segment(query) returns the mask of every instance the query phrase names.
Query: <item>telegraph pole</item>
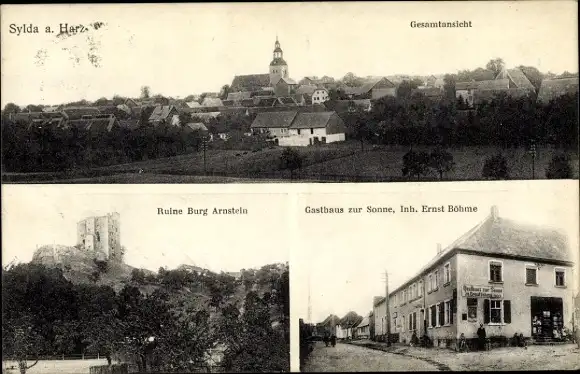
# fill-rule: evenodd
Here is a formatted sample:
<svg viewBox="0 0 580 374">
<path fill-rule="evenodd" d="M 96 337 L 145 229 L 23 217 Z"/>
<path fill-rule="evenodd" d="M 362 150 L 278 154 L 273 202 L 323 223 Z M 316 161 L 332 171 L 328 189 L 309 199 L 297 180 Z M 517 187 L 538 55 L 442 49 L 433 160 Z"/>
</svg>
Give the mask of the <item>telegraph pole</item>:
<svg viewBox="0 0 580 374">
<path fill-rule="evenodd" d="M 530 150 L 529 153 L 531 154 L 532 158 L 532 179 L 535 179 L 535 160 L 537 155 L 535 142 L 533 140 L 530 146 Z"/>
<path fill-rule="evenodd" d="M 207 169 L 206 158 L 207 140 L 207 136 L 204 136 L 203 139 L 203 143 L 202 141 L 203 147 L 203 155 L 204 171 L 204 175 L 207 175 Z"/>
<path fill-rule="evenodd" d="M 385 290 L 386 294 L 385 299 L 386 313 L 386 339 L 387 345 L 389 348 L 391 344 L 390 339 L 390 323 L 391 319 L 390 317 L 389 296 L 388 275 L 388 273 L 385 269 Z"/>
</svg>

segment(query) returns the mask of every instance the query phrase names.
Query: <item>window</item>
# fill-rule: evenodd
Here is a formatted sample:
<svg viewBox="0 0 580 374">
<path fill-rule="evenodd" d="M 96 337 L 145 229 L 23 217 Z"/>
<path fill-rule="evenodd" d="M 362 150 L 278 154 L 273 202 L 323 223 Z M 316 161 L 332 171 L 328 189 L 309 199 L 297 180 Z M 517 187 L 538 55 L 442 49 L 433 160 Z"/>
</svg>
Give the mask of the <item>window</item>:
<svg viewBox="0 0 580 374">
<path fill-rule="evenodd" d="M 433 289 L 433 274 L 429 274 L 428 279 L 427 292 L 431 292 Z"/>
<path fill-rule="evenodd" d="M 405 318 L 403 315 L 402 320 L 401 332 L 402 330 L 404 333 L 405 329 Z"/>
<path fill-rule="evenodd" d="M 478 299 L 476 298 L 468 298 L 467 301 L 467 314 L 469 321 L 476 321 L 477 319 L 477 315 Z"/>
<path fill-rule="evenodd" d="M 451 263 L 446 263 L 444 266 L 444 284 L 446 284 L 450 282 L 451 281 L 450 264 Z"/>
<path fill-rule="evenodd" d="M 430 319 L 431 324 L 430 322 L 431 327 L 435 327 L 436 326 L 437 316 L 436 305 L 433 305 L 429 308 L 431 308 Z"/>
<path fill-rule="evenodd" d="M 436 271 L 435 270 L 434 277 L 434 290 L 438 288 L 439 282 L 439 278 L 438 273 L 440 272 Z"/>
<path fill-rule="evenodd" d="M 311 130 L 311 134 L 314 134 L 314 129 L 309 129 Z"/>
<path fill-rule="evenodd" d="M 423 282 L 422 279 L 419 283 L 418 292 L 418 297 L 422 297 L 423 293 Z"/>
<path fill-rule="evenodd" d="M 438 304 L 437 312 L 438 316 L 437 325 L 438 327 L 444 325 L 444 303 L 442 302 Z"/>
<path fill-rule="evenodd" d="M 537 267 L 533 266 L 526 266 L 526 284 L 529 285 L 537 285 Z"/>
<path fill-rule="evenodd" d="M 444 314 L 445 312 L 444 324 L 447 325 L 451 324 L 451 317 L 450 317 L 452 312 L 451 309 L 451 302 L 449 301 L 445 301 L 444 306 Z"/>
<path fill-rule="evenodd" d="M 413 330 L 417 330 L 417 312 L 414 312 L 413 315 Z"/>
<path fill-rule="evenodd" d="M 565 280 L 565 269 L 560 269 L 556 268 L 555 271 L 555 285 L 560 287 L 564 287 L 566 285 Z"/>
<path fill-rule="evenodd" d="M 502 263 L 497 261 L 490 261 L 489 264 L 489 281 L 492 282 L 501 282 L 503 281 L 502 270 Z"/>
<path fill-rule="evenodd" d="M 408 325 L 409 323 L 409 331 L 413 331 L 413 315 L 411 314 L 409 314 Z"/>
<path fill-rule="evenodd" d="M 501 300 L 490 300 L 490 322 L 493 323 L 501 323 L 502 321 L 502 317 L 501 319 L 502 313 Z"/>
</svg>

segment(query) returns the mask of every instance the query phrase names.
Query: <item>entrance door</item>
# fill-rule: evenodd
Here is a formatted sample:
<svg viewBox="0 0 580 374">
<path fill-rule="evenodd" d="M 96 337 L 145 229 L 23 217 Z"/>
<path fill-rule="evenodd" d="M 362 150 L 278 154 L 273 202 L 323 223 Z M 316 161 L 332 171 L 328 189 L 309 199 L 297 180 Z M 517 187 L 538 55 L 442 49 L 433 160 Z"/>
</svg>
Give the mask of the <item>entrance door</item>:
<svg viewBox="0 0 580 374">
<path fill-rule="evenodd" d="M 423 309 L 421 309 L 420 314 L 420 336 L 424 336 L 426 334 L 427 324 L 426 326 L 425 310 Z"/>
<path fill-rule="evenodd" d="M 531 328 L 532 336 L 539 339 L 551 339 L 555 337 L 555 332 L 558 336 L 563 328 L 563 302 L 561 298 L 545 297 L 531 297 Z"/>
</svg>

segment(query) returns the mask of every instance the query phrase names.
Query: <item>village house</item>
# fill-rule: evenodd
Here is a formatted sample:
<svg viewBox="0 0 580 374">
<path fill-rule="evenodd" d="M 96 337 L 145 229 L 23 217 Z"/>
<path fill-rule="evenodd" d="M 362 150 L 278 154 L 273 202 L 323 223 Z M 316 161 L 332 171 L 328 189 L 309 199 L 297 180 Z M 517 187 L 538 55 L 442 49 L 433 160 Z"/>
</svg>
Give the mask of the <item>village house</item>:
<svg viewBox="0 0 580 374">
<path fill-rule="evenodd" d="M 346 127 L 342 119 L 334 112 L 312 112 L 310 113 L 299 113 L 289 127 L 289 136 L 280 139 L 278 144 L 282 146 L 306 146 L 318 143 L 329 143 L 343 141 L 345 140 Z"/>
<path fill-rule="evenodd" d="M 175 106 L 169 105 L 157 105 L 153 110 L 149 118 L 148 122 L 153 125 L 156 126 L 162 123 L 173 126 L 179 125 L 179 112 Z"/>
<path fill-rule="evenodd" d="M 258 113 L 250 127 L 253 134 L 268 134 L 273 137 L 280 138 L 290 136 L 289 130 L 290 126 L 298 114 L 298 111 L 280 111 L 278 112 L 266 112 Z"/>
<path fill-rule="evenodd" d="M 357 339 L 370 339 L 370 320 L 369 316 L 365 316 L 361 322 L 356 326 L 356 330 L 355 335 Z"/>
<path fill-rule="evenodd" d="M 559 79 L 543 80 L 540 87 L 537 98 L 538 103 L 547 104 L 551 101 L 561 96 L 568 94 L 577 94 L 579 86 L 579 77 L 573 78 L 563 78 Z"/>
<path fill-rule="evenodd" d="M 385 77 L 371 77 L 362 86 L 356 87 L 345 87 L 343 90 L 346 96 L 351 99 L 371 99 L 375 100 L 387 96 L 396 97 L 396 85 Z"/>
<path fill-rule="evenodd" d="M 505 340 L 517 333 L 538 341 L 553 340 L 566 328 L 571 329 L 573 308 L 573 263 L 566 239 L 562 234 L 552 230 L 525 225 L 500 217 L 497 207 L 493 207 L 488 217 L 444 250 L 438 248 L 437 255 L 414 276 L 389 294 L 390 329 L 392 336 L 397 334 L 400 342 L 409 343 L 413 334 L 427 335 L 436 346 L 453 347 L 462 333 L 468 340 L 476 338 L 476 332 L 480 324 L 484 325 L 489 339 Z M 386 330 L 381 323 L 386 316 L 386 307 L 380 306 L 386 301 L 374 299 L 375 329 L 377 335 L 385 334 Z"/>
</svg>

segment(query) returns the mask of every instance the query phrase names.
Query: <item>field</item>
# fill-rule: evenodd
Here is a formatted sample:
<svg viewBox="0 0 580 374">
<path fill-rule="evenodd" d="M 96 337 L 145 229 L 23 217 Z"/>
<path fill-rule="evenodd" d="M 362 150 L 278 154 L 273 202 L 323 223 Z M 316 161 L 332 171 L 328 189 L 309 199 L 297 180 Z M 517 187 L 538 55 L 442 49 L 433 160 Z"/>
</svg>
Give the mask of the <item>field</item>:
<svg viewBox="0 0 580 374">
<path fill-rule="evenodd" d="M 403 156 L 409 149 L 405 147 L 377 147 L 366 152 L 358 152 L 350 157 L 318 163 L 305 168 L 303 172 L 303 176 L 312 177 L 319 175 L 324 175 L 340 177 L 354 177 L 358 176 L 365 179 L 390 180 L 396 180 L 401 178 L 401 172 L 403 165 L 402 160 Z M 499 149 L 488 147 L 465 147 L 461 149 L 450 149 L 455 165 L 452 171 L 444 175 L 445 180 L 481 180 L 484 163 L 486 158 L 497 153 Z M 548 165 L 556 151 L 549 149 L 538 150 L 535 162 L 535 175 L 532 177 L 532 156 L 522 149 L 502 150 L 502 154 L 507 157 L 510 179 L 545 179 L 545 171 Z M 575 178 L 578 178 L 578 155 L 571 155 L 573 159 L 572 164 L 575 174 Z M 430 151 L 425 147 L 414 147 L 414 151 Z M 427 175 L 425 179 L 438 179 L 437 174 Z"/>
<path fill-rule="evenodd" d="M 107 365 L 106 359 L 90 359 L 84 360 L 78 359 L 72 360 L 66 359 L 68 360 L 42 360 L 36 365 L 27 371 L 27 374 L 88 374 L 90 366 Z M 10 374 L 19 374 L 16 364 L 12 362 L 3 362 L 3 373 Z M 10 369 L 11 365 L 15 365 L 15 369 Z"/>
<path fill-rule="evenodd" d="M 204 161 L 203 152 L 117 165 L 65 173 L 4 173 L 2 181 L 10 183 L 205 183 L 276 183 L 289 181 L 290 174 L 289 170 L 280 170 L 280 156 L 285 148 L 277 147 L 256 152 L 223 150 L 209 150 L 206 154 L 206 175 L 204 175 Z M 362 151 L 358 142 L 345 142 L 313 147 L 297 148 L 304 158 L 303 166 L 299 173 L 301 182 L 372 182 L 405 181 L 401 174 L 403 156 L 410 148 L 398 146 L 376 146 L 366 145 Z M 444 180 L 482 180 L 482 170 L 486 158 L 497 153 L 500 149 L 491 147 L 464 147 L 450 149 L 455 164 L 454 169 L 444 175 Z M 533 175 L 532 174 L 532 156 L 523 149 L 514 149 L 502 150 L 507 159 L 510 179 L 546 179 L 545 173 L 552 156 L 560 151 L 547 148 L 538 148 Z M 568 152 L 572 158 L 574 178 L 578 178 L 578 155 L 573 152 Z M 420 179 L 426 181 L 434 181 L 439 179 L 434 172 Z M 425 147 L 413 147 L 414 151 L 431 150 Z"/>
</svg>

